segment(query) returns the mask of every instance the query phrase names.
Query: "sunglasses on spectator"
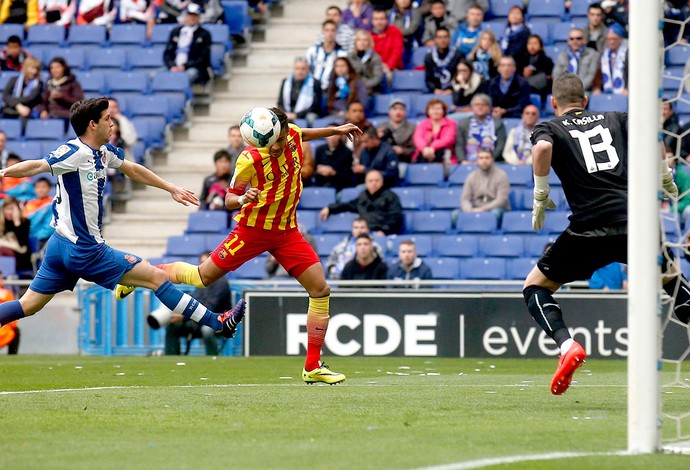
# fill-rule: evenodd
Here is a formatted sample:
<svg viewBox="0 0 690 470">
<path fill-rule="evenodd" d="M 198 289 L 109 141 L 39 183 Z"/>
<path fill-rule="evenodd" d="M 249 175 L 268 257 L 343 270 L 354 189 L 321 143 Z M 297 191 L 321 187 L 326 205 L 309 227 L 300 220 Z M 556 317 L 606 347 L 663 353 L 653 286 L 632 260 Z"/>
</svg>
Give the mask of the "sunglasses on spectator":
<svg viewBox="0 0 690 470">
<path fill-rule="evenodd" d="M 580 36 L 581 37 L 570 37 L 569 40 L 583 40 L 584 38 Z"/>
</svg>

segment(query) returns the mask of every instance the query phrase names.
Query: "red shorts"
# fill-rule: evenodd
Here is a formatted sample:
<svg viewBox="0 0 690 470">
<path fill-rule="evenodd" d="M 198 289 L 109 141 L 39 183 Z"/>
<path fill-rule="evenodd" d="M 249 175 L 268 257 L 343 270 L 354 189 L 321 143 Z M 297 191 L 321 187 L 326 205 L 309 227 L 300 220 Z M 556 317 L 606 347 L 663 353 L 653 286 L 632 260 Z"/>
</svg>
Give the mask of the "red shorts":
<svg viewBox="0 0 690 470">
<path fill-rule="evenodd" d="M 211 254 L 212 261 L 221 269 L 227 272 L 235 270 L 244 263 L 268 251 L 292 277 L 297 278 L 309 267 L 321 261 L 311 246 L 304 238 L 297 228 L 290 229 L 283 231 L 274 231 L 237 225 L 223 241 L 216 248 Z"/>
</svg>

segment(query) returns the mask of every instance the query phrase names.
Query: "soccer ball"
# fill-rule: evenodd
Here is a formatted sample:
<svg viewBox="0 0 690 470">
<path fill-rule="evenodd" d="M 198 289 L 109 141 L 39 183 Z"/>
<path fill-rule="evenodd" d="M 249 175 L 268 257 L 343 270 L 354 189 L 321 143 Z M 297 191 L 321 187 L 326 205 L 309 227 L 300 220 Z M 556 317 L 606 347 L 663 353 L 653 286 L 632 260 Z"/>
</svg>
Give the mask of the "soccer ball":
<svg viewBox="0 0 690 470">
<path fill-rule="evenodd" d="M 263 107 L 256 107 L 247 112 L 240 121 L 240 131 L 245 141 L 249 144 L 257 148 L 270 147 L 277 139 L 281 131 L 281 126 L 278 118 L 275 113 L 268 109 Z"/>
</svg>

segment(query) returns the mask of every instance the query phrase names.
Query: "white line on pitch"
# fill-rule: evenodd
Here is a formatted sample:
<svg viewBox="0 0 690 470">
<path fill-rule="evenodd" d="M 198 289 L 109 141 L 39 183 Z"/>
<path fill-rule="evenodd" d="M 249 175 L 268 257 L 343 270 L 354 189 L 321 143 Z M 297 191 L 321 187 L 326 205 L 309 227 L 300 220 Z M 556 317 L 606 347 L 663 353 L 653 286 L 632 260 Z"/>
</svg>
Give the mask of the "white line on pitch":
<svg viewBox="0 0 690 470">
<path fill-rule="evenodd" d="M 625 451 L 615 451 L 613 452 L 601 452 L 585 453 L 561 452 L 542 454 L 520 455 L 490 458 L 467 461 L 428 467 L 424 467 L 419 470 L 468 470 L 481 468 L 490 466 L 530 461 L 536 461 L 569 458 L 600 456 L 615 456 L 630 455 Z"/>
</svg>

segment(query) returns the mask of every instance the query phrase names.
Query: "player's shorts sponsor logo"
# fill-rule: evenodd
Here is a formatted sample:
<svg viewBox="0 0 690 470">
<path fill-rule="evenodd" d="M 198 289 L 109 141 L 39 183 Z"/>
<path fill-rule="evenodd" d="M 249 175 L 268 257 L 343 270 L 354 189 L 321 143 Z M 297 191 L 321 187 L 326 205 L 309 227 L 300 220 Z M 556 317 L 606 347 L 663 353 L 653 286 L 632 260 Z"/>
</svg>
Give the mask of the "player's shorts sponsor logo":
<svg viewBox="0 0 690 470">
<path fill-rule="evenodd" d="M 227 252 L 224 250 L 220 250 L 218 254 L 219 259 L 224 260 L 227 256 Z"/>
<path fill-rule="evenodd" d="M 133 255 L 129 254 L 125 254 L 124 257 L 129 263 L 136 263 L 137 261 L 137 257 Z"/>
</svg>

